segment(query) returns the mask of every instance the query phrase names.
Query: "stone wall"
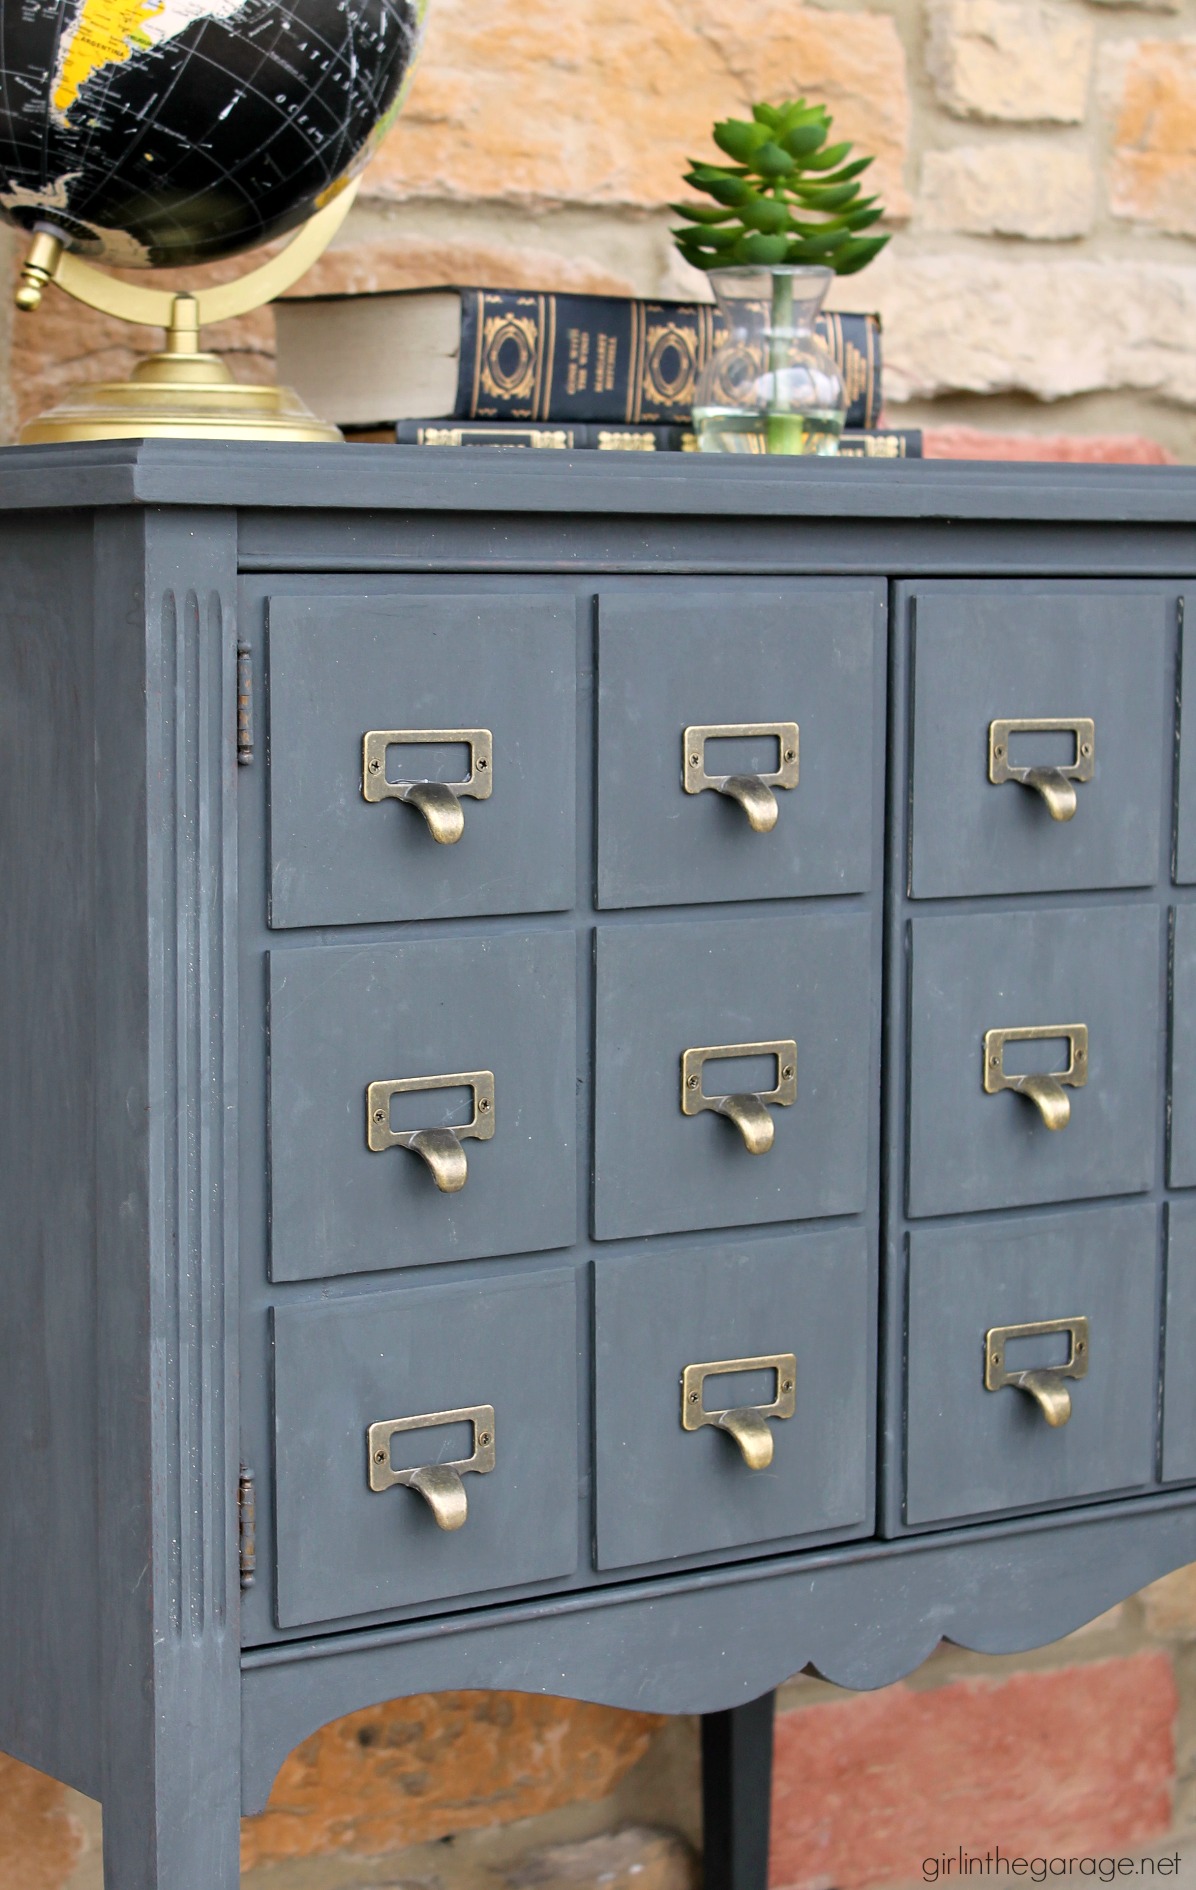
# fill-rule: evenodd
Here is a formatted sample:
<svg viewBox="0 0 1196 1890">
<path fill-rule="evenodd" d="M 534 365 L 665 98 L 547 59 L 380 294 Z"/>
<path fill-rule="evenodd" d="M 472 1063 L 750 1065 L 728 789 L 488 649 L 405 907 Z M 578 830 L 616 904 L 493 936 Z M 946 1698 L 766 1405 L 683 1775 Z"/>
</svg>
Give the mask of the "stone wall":
<svg viewBox="0 0 1196 1890">
<path fill-rule="evenodd" d="M 371 170 L 343 239 L 307 287 L 416 285 L 449 280 L 689 294 L 704 287 L 671 250 L 668 207 L 687 153 L 707 153 L 710 122 L 758 97 L 800 90 L 831 105 L 838 130 L 878 156 L 873 176 L 891 212 L 892 245 L 870 270 L 835 287 L 839 307 L 878 307 L 885 319 L 891 421 L 1060 434 L 1138 434 L 1186 461 L 1196 457 L 1196 0 L 825 0 L 433 0 L 427 43 L 405 112 Z M 130 331 L 50 298 L 37 316 L 10 318 L 10 426 L 80 375 L 118 370 L 128 359 Z M 272 322 L 265 314 L 217 333 L 245 378 L 259 371 L 272 350 Z"/>
</svg>

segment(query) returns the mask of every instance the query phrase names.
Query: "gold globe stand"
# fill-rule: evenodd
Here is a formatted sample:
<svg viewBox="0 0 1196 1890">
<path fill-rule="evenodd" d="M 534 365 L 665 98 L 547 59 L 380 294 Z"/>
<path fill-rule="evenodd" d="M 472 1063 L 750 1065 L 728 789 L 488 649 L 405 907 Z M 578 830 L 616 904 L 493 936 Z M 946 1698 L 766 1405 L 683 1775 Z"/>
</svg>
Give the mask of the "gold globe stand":
<svg viewBox="0 0 1196 1890">
<path fill-rule="evenodd" d="M 100 312 L 134 323 L 165 328 L 166 348 L 140 361 L 128 381 L 99 383 L 74 390 L 64 402 L 24 425 L 19 436 L 21 444 L 139 437 L 320 442 L 341 440 L 340 430 L 316 417 L 292 390 L 276 386 L 237 383 L 220 357 L 199 348 L 200 327 L 244 315 L 270 301 L 298 280 L 321 254 L 344 221 L 358 190 L 356 178 L 304 225 L 286 247 L 267 262 L 236 281 L 186 294 L 150 288 L 113 278 L 67 251 L 61 239 L 46 229 L 35 233 L 16 291 L 16 306 L 27 313 L 36 310 L 49 283 Z"/>
</svg>

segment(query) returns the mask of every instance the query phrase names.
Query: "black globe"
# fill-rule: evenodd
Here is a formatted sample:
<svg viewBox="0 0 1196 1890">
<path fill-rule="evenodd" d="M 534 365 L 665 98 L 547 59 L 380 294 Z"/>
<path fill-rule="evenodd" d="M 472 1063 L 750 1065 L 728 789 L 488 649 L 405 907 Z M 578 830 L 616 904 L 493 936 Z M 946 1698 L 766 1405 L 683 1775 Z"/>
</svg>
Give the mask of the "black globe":
<svg viewBox="0 0 1196 1890">
<path fill-rule="evenodd" d="M 51 227 L 82 255 L 124 266 L 186 265 L 233 255 L 297 226 L 361 168 L 397 112 L 428 0 L 0 0 L 0 208 L 19 227 Z"/>
</svg>

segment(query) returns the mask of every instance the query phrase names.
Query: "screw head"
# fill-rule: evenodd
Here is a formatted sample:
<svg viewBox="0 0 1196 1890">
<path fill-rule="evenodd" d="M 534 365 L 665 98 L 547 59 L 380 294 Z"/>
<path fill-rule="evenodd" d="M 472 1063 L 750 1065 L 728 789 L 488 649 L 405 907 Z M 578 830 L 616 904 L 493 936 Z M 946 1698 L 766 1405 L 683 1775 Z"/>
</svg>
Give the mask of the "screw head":
<svg viewBox="0 0 1196 1890">
<path fill-rule="evenodd" d="M 791 1064 L 786 1064 L 782 1070 L 782 1077 L 787 1080 L 794 1076 L 794 1066 Z"/>
<path fill-rule="evenodd" d="M 488 1446 L 491 1442 L 491 1433 L 487 1431 L 483 1431 L 478 1434 L 478 1443 L 482 1446 Z"/>
<path fill-rule="evenodd" d="M 991 1054 L 989 1060 L 990 1067 L 995 1068 L 999 1067 L 1000 1063 L 1000 1058 L 999 1054 Z"/>
<path fill-rule="evenodd" d="M 794 1380 L 787 1378 L 781 1382 L 781 1390 L 786 1393 L 791 1392 L 794 1388 Z"/>
<path fill-rule="evenodd" d="M 480 757 L 477 761 L 476 765 L 479 771 L 485 771 L 488 767 L 488 760 L 484 757 Z"/>
<path fill-rule="evenodd" d="M 368 765 L 369 772 L 374 775 L 380 771 L 380 762 L 376 759 L 371 759 Z"/>
<path fill-rule="evenodd" d="M 697 766 L 699 764 L 700 756 L 696 753 L 692 753 L 689 758 L 691 765 Z"/>
<path fill-rule="evenodd" d="M 1005 748 L 1003 744 L 997 744 L 994 748 L 994 754 L 997 759 L 1002 759 L 1005 754 Z"/>
<path fill-rule="evenodd" d="M 377 1110 L 373 1112 L 373 1120 L 377 1123 L 381 1124 L 384 1120 L 384 1112 L 381 1110 Z"/>
<path fill-rule="evenodd" d="M 787 749 L 784 757 L 786 761 L 793 761 L 796 757 L 796 751 L 792 749 Z"/>
<path fill-rule="evenodd" d="M 490 1099 L 486 1098 L 479 1099 L 478 1109 L 480 1113 L 488 1113 L 491 1107 Z"/>
<path fill-rule="evenodd" d="M 695 1404 L 699 1402 L 699 1394 L 696 1392 L 690 1392 L 688 1395 L 688 1402 L 691 1404 Z"/>
<path fill-rule="evenodd" d="M 1077 1062 L 1084 1060 L 1085 1054 L 1086 1054 L 1083 1048 L 1076 1047 L 1075 1056 Z"/>
<path fill-rule="evenodd" d="M 994 1352 L 990 1358 L 990 1362 L 994 1367 L 998 1367 L 1000 1364 L 1000 1353 Z"/>
<path fill-rule="evenodd" d="M 692 1074 L 686 1077 L 686 1088 L 691 1091 L 696 1090 L 699 1086 L 699 1079 L 697 1075 Z"/>
<path fill-rule="evenodd" d="M 1088 743 L 1081 744 L 1081 755 L 1086 758 L 1092 754 L 1092 746 Z"/>
<path fill-rule="evenodd" d="M 1083 1354 L 1086 1349 L 1085 1341 L 1081 1340 L 1077 1340 L 1075 1348 L 1077 1355 Z"/>
<path fill-rule="evenodd" d="M 374 1461 L 380 1464 L 384 1462 L 386 1457 L 386 1452 L 383 1450 L 377 1450 L 374 1454 Z"/>
</svg>

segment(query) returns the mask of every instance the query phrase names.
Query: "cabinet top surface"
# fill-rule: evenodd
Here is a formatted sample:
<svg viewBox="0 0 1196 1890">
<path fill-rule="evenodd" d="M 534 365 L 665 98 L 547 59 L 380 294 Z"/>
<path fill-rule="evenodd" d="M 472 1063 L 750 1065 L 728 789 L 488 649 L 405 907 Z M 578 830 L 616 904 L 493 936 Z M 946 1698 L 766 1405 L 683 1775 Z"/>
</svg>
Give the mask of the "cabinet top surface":
<svg viewBox="0 0 1196 1890">
<path fill-rule="evenodd" d="M 685 455 L 496 452 L 491 448 L 445 451 L 385 446 L 303 446 L 171 441 L 117 441 L 0 449 L 0 509 L 16 511 L 138 505 L 271 509 L 681 516 L 698 514 L 728 518 L 992 520 L 1196 525 L 1196 468 L 931 461 L 743 460 Z"/>
</svg>

